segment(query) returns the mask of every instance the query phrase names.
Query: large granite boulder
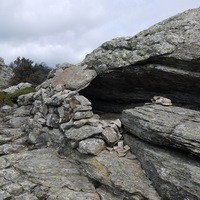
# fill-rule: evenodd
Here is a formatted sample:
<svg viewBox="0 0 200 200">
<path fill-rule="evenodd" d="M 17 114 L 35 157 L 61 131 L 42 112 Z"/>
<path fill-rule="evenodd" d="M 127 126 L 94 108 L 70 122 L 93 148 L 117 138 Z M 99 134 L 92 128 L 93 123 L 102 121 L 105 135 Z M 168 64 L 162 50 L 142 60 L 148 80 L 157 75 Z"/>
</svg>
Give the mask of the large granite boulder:
<svg viewBox="0 0 200 200">
<path fill-rule="evenodd" d="M 88 55 L 86 57 L 82 64 L 87 64 L 91 69 L 95 69 L 98 75 L 82 93 L 92 100 L 94 108 L 102 110 L 109 110 L 113 112 L 120 112 L 125 108 L 133 106 L 136 104 L 146 102 L 155 94 L 170 98 L 174 103 L 189 104 L 200 106 L 200 70 L 199 66 L 200 62 L 200 23 L 199 19 L 200 15 L 200 8 L 196 9 L 190 10 L 170 18 L 153 26 L 146 30 L 141 32 L 133 37 L 124 37 L 114 39 L 105 43 Z"/>
</svg>

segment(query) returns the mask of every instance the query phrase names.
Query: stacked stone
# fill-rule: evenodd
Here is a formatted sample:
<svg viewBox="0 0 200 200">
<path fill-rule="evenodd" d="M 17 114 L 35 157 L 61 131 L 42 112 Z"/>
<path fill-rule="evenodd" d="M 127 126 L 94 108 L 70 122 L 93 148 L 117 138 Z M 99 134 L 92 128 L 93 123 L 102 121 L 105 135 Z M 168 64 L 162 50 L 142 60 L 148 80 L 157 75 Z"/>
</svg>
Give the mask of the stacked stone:
<svg viewBox="0 0 200 200">
<path fill-rule="evenodd" d="M 33 117 L 26 130 L 29 132 L 29 142 L 39 147 L 46 145 L 49 146 L 51 145 L 63 148 L 67 145 L 71 149 L 77 148 L 78 151 L 83 154 L 88 154 L 97 155 L 108 146 L 113 147 L 122 137 L 120 133 L 121 123 L 119 119 L 115 121 L 108 122 L 101 120 L 99 116 L 93 113 L 91 102 L 86 98 L 78 93 L 79 92 L 66 89 L 62 90 L 55 88 L 51 89 L 50 86 L 46 88 L 38 88 L 38 92 L 20 96 L 17 103 L 21 106 L 28 105 L 32 105 L 31 113 Z"/>
</svg>

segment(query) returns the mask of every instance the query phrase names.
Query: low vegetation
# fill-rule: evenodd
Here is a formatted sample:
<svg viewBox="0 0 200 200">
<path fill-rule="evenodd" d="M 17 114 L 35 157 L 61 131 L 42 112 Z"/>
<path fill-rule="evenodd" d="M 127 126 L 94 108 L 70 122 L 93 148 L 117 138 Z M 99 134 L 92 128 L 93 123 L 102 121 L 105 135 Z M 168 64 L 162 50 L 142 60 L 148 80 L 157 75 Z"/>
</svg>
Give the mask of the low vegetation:
<svg viewBox="0 0 200 200">
<path fill-rule="evenodd" d="M 33 87 L 35 87 L 45 81 L 51 69 L 44 63 L 38 64 L 39 63 L 35 63 L 31 60 L 23 57 L 22 58 L 18 57 L 15 61 L 10 64 L 9 66 L 13 68 L 13 71 L 14 75 L 10 80 L 10 85 L 16 85 L 22 82 L 26 82 L 31 83 Z"/>
<path fill-rule="evenodd" d="M 17 100 L 20 95 L 28 94 L 29 93 L 37 91 L 32 87 L 28 87 L 30 88 L 26 88 L 19 90 L 15 91 L 17 92 L 11 93 L 7 93 L 3 91 L 0 91 L 0 107 L 6 105 L 13 106 L 16 102 L 17 104 Z"/>
</svg>

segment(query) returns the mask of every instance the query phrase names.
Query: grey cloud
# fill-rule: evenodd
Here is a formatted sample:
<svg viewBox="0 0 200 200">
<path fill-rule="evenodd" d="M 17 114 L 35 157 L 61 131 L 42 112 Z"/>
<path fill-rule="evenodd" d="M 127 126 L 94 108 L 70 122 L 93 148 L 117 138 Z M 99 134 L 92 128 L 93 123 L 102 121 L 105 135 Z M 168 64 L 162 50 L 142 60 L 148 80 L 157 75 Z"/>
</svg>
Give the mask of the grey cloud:
<svg viewBox="0 0 200 200">
<path fill-rule="evenodd" d="M 0 34 L 0 42 L 1 56 L 4 57 L 7 63 L 11 62 L 18 56 L 24 56 L 38 62 L 45 62 L 52 66 L 58 63 L 67 62 L 77 63 L 81 61 L 87 53 L 89 53 L 96 48 L 102 43 L 115 37 L 127 36 L 131 36 L 144 29 L 166 18 L 185 10 L 199 6 L 197 0 L 170 0 L 166 1 L 154 0 L 142 0 L 138 1 L 134 0 L 61 0 L 57 1 L 53 0 L 0 0 L 0 23 L 1 27 Z"/>
</svg>

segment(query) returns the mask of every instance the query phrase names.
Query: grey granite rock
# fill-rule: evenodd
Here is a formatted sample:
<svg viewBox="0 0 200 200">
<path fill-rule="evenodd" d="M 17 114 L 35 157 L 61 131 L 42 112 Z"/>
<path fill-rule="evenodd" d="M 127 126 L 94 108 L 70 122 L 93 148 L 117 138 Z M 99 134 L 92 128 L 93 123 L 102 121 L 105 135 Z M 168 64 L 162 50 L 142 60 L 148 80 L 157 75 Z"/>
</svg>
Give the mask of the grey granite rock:
<svg viewBox="0 0 200 200">
<path fill-rule="evenodd" d="M 95 70 L 87 69 L 86 70 L 85 66 L 81 66 L 77 65 L 78 66 L 72 66 L 63 70 L 63 73 L 62 73 L 57 76 L 53 77 L 52 82 L 52 86 L 54 87 L 58 85 L 65 87 L 65 89 L 72 90 L 72 91 L 77 90 L 79 90 L 85 88 L 90 82 L 92 80 L 96 77 L 96 73 Z"/>
<path fill-rule="evenodd" d="M 200 156 L 200 134 L 199 136 L 200 128 L 200 112 L 192 110 L 174 106 L 168 107 L 156 105 L 148 105 L 141 107 L 137 107 L 133 109 L 124 110 L 122 114 L 122 122 L 126 129 L 131 133 L 135 135 L 144 140 L 148 141 L 152 143 L 161 145 L 170 146 L 183 149 L 185 151 L 189 151 L 199 156 Z"/>
<path fill-rule="evenodd" d="M 105 150 L 105 143 L 102 139 L 94 138 L 88 138 L 90 139 L 86 139 L 79 142 L 79 144 L 78 151 L 83 154 L 87 154 L 98 155 L 104 148 Z"/>
<path fill-rule="evenodd" d="M 130 160 L 124 157 L 119 158 L 116 152 L 108 152 L 107 150 L 103 150 L 98 156 L 94 157 L 77 157 L 78 161 L 82 167 L 83 172 L 91 179 L 95 180 L 101 185 L 105 186 L 105 188 L 113 194 L 115 194 L 121 199 L 128 199 L 132 200 L 137 199 L 142 199 L 155 200 L 160 199 L 157 193 L 151 185 L 151 183 L 146 176 L 141 168 L 140 163 L 136 160 Z"/>
<path fill-rule="evenodd" d="M 26 199 L 63 199 L 61 198 L 70 199 L 90 199 L 101 200 L 93 185 L 85 176 L 81 175 L 79 168 L 72 160 L 59 156 L 54 149 L 46 149 L 36 150 L 20 152 L 21 153 L 12 154 L 1 157 L 0 172 L 0 199 L 19 199 L 17 200 Z"/>
<path fill-rule="evenodd" d="M 93 136 L 100 134 L 103 130 L 101 126 L 101 125 L 96 126 L 98 127 L 88 125 L 84 125 L 86 126 L 83 126 L 79 128 L 75 128 L 73 127 L 69 129 L 66 131 L 65 132 L 65 137 L 70 140 L 72 140 L 79 141 L 90 137 Z"/>
<path fill-rule="evenodd" d="M 199 20 L 200 14 L 200 8 L 189 10 L 163 21 L 143 31 L 132 37 L 124 37 L 116 38 L 103 44 L 85 57 L 82 63 L 97 71 L 98 75 L 81 94 L 92 100 L 93 108 L 98 110 L 114 112 L 120 112 L 125 109 L 147 102 L 155 95 L 165 97 L 171 99 L 173 103 L 179 103 L 200 106 L 200 70 L 199 66 L 200 50 L 200 24 Z"/>
<path fill-rule="evenodd" d="M 199 158 L 188 157 L 183 153 L 181 153 L 173 149 L 167 148 L 162 148 L 158 146 L 154 146 L 139 139 L 133 136 L 129 135 L 125 135 L 125 141 L 131 148 L 132 152 L 134 152 L 141 164 L 147 175 L 162 198 L 162 199 L 179 200 L 187 199 L 190 200 L 199 200 L 200 192 L 200 174 L 199 176 L 200 165 Z"/>
</svg>

